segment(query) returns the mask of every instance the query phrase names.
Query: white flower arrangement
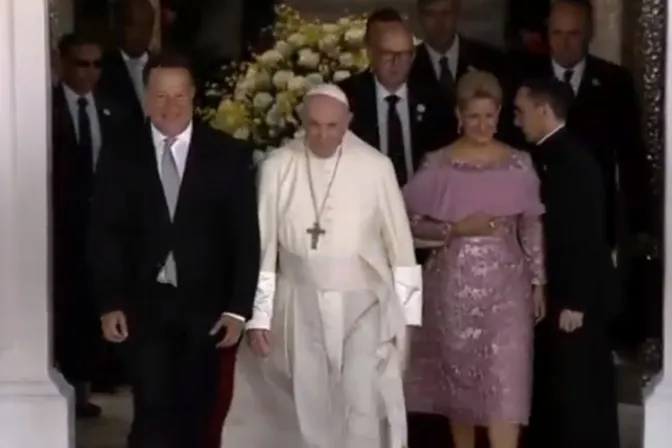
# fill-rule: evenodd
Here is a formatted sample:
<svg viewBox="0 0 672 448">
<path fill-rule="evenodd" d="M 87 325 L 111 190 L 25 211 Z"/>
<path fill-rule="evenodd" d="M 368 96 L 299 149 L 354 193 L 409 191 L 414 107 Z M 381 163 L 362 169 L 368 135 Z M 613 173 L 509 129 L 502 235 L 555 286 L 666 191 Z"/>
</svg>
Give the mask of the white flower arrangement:
<svg viewBox="0 0 672 448">
<path fill-rule="evenodd" d="M 282 5 L 277 8 L 278 21 L 274 29 L 275 44 L 273 48 L 255 56 L 252 62 L 241 67 L 228 81 L 223 94 L 215 91 L 209 94 L 222 95 L 218 108 L 201 111 L 213 127 L 230 133 L 239 139 L 252 140 L 257 148 L 277 147 L 285 140 L 292 137 L 298 129 L 300 105 L 305 92 L 313 86 L 326 82 L 339 82 L 368 67 L 368 59 L 364 46 L 364 39 L 366 18 L 362 16 L 343 17 L 333 24 L 303 19 L 297 11 L 286 5 Z"/>
</svg>

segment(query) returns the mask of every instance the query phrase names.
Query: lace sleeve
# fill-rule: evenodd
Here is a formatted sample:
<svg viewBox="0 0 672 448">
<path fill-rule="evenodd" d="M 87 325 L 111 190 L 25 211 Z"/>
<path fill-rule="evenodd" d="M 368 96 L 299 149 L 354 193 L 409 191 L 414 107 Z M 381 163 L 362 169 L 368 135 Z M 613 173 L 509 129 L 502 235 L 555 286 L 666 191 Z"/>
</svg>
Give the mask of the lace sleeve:
<svg viewBox="0 0 672 448">
<path fill-rule="evenodd" d="M 519 228 L 521 245 L 525 254 L 527 262 L 531 272 L 533 285 L 542 285 L 546 283 L 546 279 L 544 259 L 543 229 L 540 217 L 528 215 L 529 216 L 521 216 L 519 223 Z"/>
<path fill-rule="evenodd" d="M 450 223 L 436 221 L 422 216 L 413 216 L 411 219 L 411 230 L 414 237 L 418 239 L 433 241 L 445 241 L 449 238 L 451 227 Z"/>
</svg>

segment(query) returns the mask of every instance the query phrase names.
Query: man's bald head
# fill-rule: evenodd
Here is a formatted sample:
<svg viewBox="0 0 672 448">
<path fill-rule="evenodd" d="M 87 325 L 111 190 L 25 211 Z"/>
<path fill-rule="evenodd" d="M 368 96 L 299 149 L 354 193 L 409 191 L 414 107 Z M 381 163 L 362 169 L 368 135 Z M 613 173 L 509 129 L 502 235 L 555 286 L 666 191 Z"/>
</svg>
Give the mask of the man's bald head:
<svg viewBox="0 0 672 448">
<path fill-rule="evenodd" d="M 548 22 L 549 41 L 552 58 L 561 66 L 570 69 L 580 62 L 586 56 L 592 36 L 592 6 L 588 0 L 558 0 L 553 3 Z"/>
<path fill-rule="evenodd" d="M 343 101 L 342 92 L 339 88 L 340 94 L 333 95 L 331 91 L 325 91 L 309 92 L 304 99 L 302 113 L 305 132 L 306 145 L 317 157 L 330 157 L 339 147 L 350 124 L 351 116 L 347 100 Z"/>
<path fill-rule="evenodd" d="M 414 51 L 413 36 L 411 32 L 405 24 L 399 24 L 395 25 L 391 25 L 380 31 L 375 40 L 371 42 L 370 51 L 371 68 L 379 82 L 390 91 L 395 91 L 406 82 L 413 61 Z"/>
</svg>

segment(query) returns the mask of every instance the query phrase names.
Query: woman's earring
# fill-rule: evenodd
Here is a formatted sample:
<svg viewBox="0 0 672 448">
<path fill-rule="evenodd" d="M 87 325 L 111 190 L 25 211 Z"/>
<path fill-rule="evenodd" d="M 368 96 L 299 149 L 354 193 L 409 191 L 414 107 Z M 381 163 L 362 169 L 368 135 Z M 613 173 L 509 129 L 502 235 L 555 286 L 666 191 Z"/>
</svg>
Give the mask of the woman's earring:
<svg viewBox="0 0 672 448">
<path fill-rule="evenodd" d="M 457 128 L 457 133 L 460 134 L 462 133 L 462 125 L 461 121 L 458 121 Z"/>
</svg>

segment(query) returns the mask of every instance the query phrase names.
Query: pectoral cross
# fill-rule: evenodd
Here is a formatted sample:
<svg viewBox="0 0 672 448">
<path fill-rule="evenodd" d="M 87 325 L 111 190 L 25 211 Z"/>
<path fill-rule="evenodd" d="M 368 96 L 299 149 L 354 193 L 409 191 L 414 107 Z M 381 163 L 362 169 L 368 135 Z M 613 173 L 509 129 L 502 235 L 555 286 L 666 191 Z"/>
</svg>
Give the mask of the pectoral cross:
<svg viewBox="0 0 672 448">
<path fill-rule="evenodd" d="M 320 237 L 326 234 L 326 232 L 320 225 L 316 220 L 311 228 L 308 228 L 305 232 L 311 236 L 311 249 L 313 250 L 317 249 L 318 243 Z"/>
</svg>

